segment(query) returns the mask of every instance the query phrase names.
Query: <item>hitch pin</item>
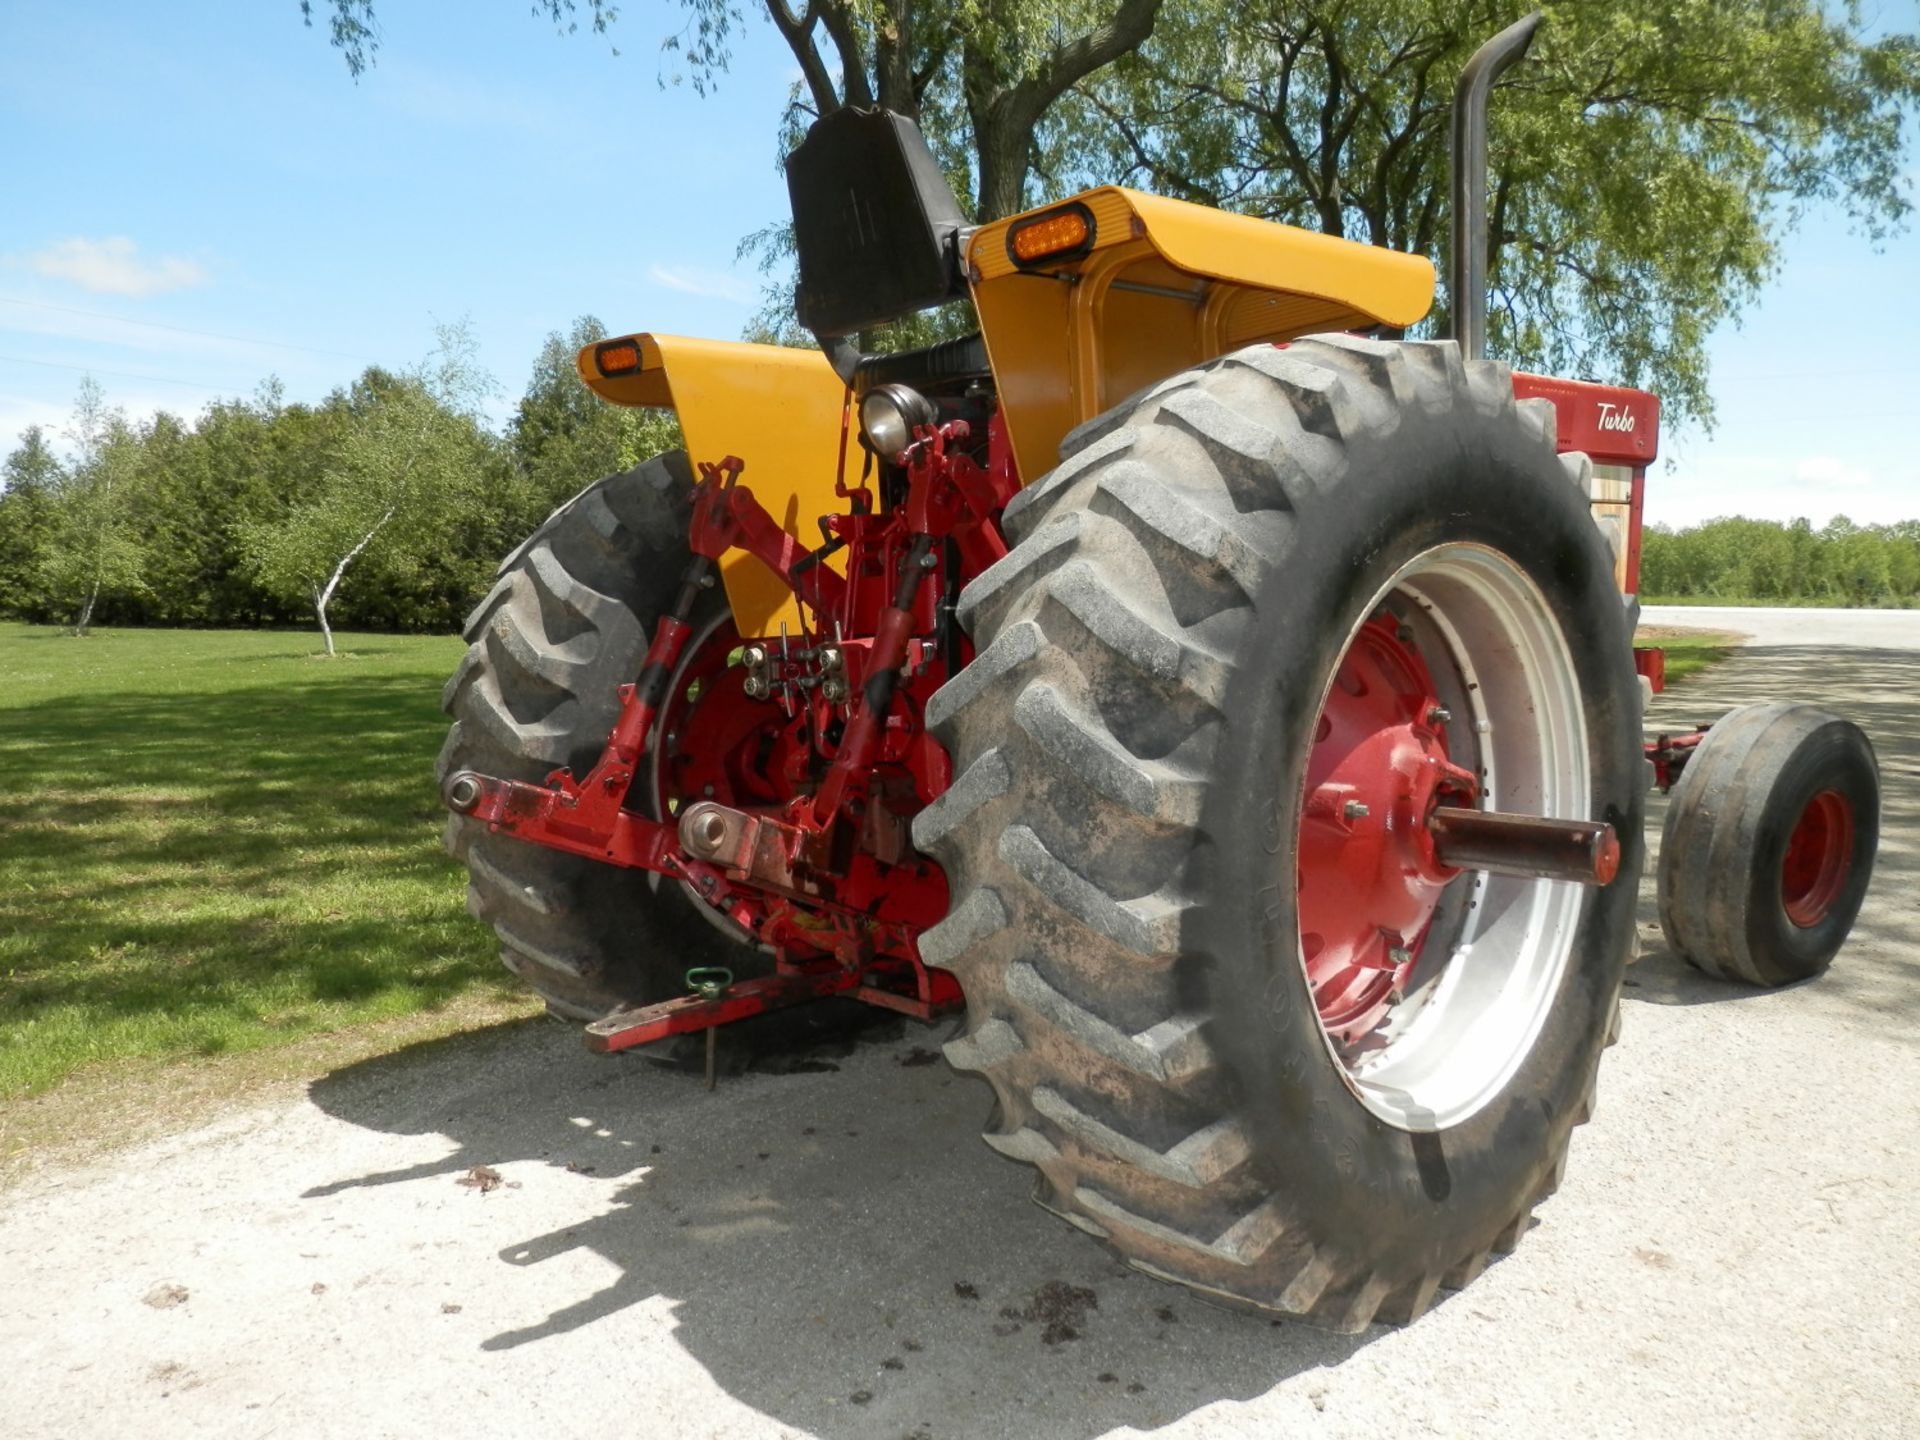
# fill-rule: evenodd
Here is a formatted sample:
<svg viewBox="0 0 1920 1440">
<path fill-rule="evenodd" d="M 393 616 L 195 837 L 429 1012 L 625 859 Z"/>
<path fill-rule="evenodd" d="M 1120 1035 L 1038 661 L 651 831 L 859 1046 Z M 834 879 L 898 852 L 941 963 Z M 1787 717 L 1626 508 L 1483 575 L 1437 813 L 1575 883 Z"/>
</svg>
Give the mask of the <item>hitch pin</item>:
<svg viewBox="0 0 1920 1440">
<path fill-rule="evenodd" d="M 691 992 L 708 1002 L 717 1001 L 731 985 L 734 977 L 731 971 L 724 967 L 708 966 L 689 969 L 685 974 L 683 981 Z M 705 1088 L 710 1092 L 716 1088 L 716 1055 L 717 1025 L 708 1025 L 706 1029 L 705 1058 Z"/>
</svg>

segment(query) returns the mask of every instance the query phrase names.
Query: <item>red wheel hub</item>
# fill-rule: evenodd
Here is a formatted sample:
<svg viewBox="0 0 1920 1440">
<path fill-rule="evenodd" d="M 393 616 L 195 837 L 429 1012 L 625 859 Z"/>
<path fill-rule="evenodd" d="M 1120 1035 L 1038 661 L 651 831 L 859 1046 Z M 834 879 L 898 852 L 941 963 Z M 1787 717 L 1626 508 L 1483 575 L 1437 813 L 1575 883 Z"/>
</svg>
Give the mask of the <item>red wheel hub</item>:
<svg viewBox="0 0 1920 1440">
<path fill-rule="evenodd" d="M 660 813 L 664 817 L 699 799 L 713 799 L 730 806 L 779 805 L 795 797 L 794 772 L 801 770 L 810 751 L 796 722 L 790 722 L 778 706 L 746 696 L 744 668 L 728 663 L 742 641 L 731 619 L 720 621 L 684 663 L 673 690 L 663 705 L 657 761 Z"/>
<path fill-rule="evenodd" d="M 650 792 L 655 814 L 668 820 L 699 800 L 782 819 L 794 806 L 808 803 L 826 771 L 838 736 L 834 706 L 817 697 L 787 709 L 778 700 L 748 696 L 746 668 L 735 661 L 743 640 L 730 619 L 724 619 L 691 645 L 665 699 L 647 763 L 654 767 L 645 792 L 637 782 L 631 800 Z M 866 830 L 852 836 L 824 900 L 737 883 L 720 910 L 740 926 L 793 954 L 838 953 L 848 943 L 898 956 L 900 937 L 925 930 L 947 911 L 945 876 L 904 842 L 910 817 L 921 800 L 909 762 L 926 760 L 909 742 L 906 721 L 922 703 L 909 688 L 895 703 L 897 727 L 885 736 L 861 806 Z"/>
<path fill-rule="evenodd" d="M 1458 872 L 1439 861 L 1425 821 L 1438 803 L 1470 805 L 1478 789 L 1473 776 L 1449 760 L 1444 711 L 1422 657 L 1396 619 L 1378 616 L 1363 626 L 1340 663 L 1315 731 L 1300 827 L 1298 899 L 1301 950 L 1318 1014 L 1332 1039 L 1357 1041 L 1381 1023 L 1418 958 L 1441 894 Z"/>
<path fill-rule="evenodd" d="M 1782 868 L 1783 904 L 1790 922 L 1803 929 L 1818 924 L 1828 913 L 1843 887 L 1852 859 L 1854 825 L 1851 805 L 1839 791 L 1828 789 L 1814 795 L 1799 817 L 1789 837 Z"/>
</svg>

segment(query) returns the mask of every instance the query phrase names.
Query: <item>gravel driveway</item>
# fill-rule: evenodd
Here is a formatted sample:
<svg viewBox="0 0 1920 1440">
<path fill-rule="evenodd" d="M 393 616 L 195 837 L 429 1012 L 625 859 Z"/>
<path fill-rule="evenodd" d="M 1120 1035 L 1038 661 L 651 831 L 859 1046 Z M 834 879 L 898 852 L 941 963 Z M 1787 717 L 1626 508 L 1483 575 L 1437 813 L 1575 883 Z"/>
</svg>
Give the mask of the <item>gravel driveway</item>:
<svg viewBox="0 0 1920 1440">
<path fill-rule="evenodd" d="M 1651 725 L 1678 728 L 1740 700 L 1799 694 L 1859 718 L 1878 744 L 1888 791 L 1880 871 L 1853 942 L 1829 977 L 1784 993 L 1745 992 L 1697 977 L 1661 948 L 1648 886 L 1645 941 L 1594 1121 L 1576 1137 L 1568 1180 L 1519 1249 L 1413 1327 L 1341 1338 L 1216 1310 L 1119 1266 L 1098 1245 L 1027 1204 L 1028 1176 L 977 1141 L 989 1096 L 933 1058 L 943 1031 L 910 1027 L 703 1090 L 697 1076 L 637 1059 L 593 1059 L 556 1023 L 518 1023 L 322 1076 L 301 1097 L 83 1166 L 29 1177 L 0 1199 L 0 1424 L 14 1437 L 134 1430 L 153 1436 L 533 1435 L 950 1437 L 1523 1435 L 1913 1435 L 1920 1432 L 1920 1125 L 1920 853 L 1920 617 L 1685 610 L 1647 618 L 1748 631 L 1751 647 L 1657 706 Z M 464 1185 L 474 1166 L 498 1173 L 498 1186 Z"/>
</svg>

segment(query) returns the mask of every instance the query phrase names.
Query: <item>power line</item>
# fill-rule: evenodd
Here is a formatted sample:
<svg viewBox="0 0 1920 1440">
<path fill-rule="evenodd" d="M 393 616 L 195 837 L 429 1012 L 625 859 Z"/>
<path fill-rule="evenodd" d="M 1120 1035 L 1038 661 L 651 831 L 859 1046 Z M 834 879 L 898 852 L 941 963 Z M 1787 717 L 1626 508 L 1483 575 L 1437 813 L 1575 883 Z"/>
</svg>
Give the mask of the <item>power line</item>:
<svg viewBox="0 0 1920 1440">
<path fill-rule="evenodd" d="M 1920 369 L 1879 367 L 1870 369 L 1748 373 L 1728 372 L 1715 372 L 1711 377 L 1714 384 L 1783 380 L 1846 379 L 1874 377 L 1895 378 L 1920 374 Z"/>
<path fill-rule="evenodd" d="M 72 371 L 89 374 L 108 375 L 154 383 L 171 384 L 210 393 L 237 393 L 245 387 L 226 385 L 211 385 L 164 376 L 107 369 L 97 366 L 68 364 L 0 354 L 0 362 L 17 363 Z"/>
<path fill-rule="evenodd" d="M 138 319 L 43 302 L 0 296 L 0 303 L 15 305 L 189 335 L 269 348 L 276 348 L 351 360 L 363 364 L 378 363 L 363 356 L 316 347 L 305 346 L 282 341 L 270 341 L 206 331 L 175 325 Z"/>
</svg>

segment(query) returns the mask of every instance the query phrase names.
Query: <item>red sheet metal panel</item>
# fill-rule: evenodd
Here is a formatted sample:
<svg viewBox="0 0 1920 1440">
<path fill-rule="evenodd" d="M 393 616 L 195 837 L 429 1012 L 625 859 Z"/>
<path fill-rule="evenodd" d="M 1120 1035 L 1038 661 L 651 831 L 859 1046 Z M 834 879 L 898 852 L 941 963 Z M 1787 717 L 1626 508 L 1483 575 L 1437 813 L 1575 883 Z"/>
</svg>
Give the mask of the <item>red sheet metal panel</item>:
<svg viewBox="0 0 1920 1440">
<path fill-rule="evenodd" d="M 1518 398 L 1546 398 L 1555 404 L 1559 420 L 1558 442 L 1560 450 L 1582 450 L 1596 461 L 1643 468 L 1657 458 L 1660 403 L 1658 397 L 1642 390 L 1515 372 L 1512 379 Z"/>
</svg>

